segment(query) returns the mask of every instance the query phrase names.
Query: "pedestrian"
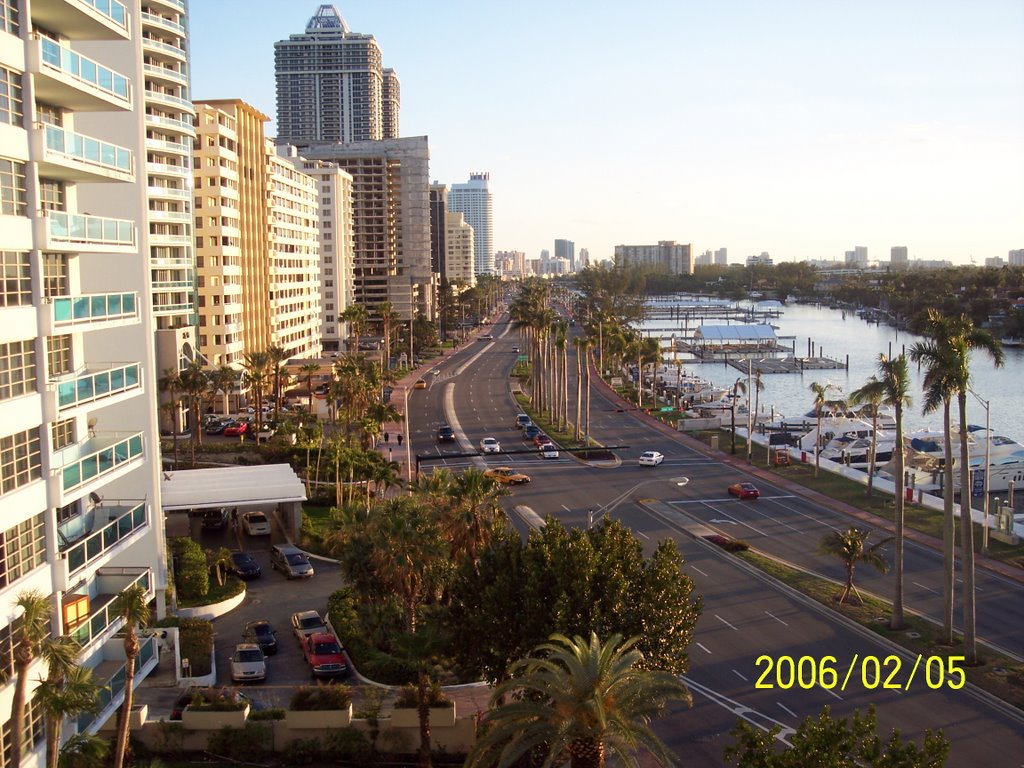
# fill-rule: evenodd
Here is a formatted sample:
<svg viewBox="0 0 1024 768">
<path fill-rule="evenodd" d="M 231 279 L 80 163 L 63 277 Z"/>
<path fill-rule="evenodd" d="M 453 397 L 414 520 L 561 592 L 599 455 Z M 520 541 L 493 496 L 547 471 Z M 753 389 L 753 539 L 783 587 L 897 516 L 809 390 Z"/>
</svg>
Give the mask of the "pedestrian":
<svg viewBox="0 0 1024 768">
<path fill-rule="evenodd" d="M 386 430 L 383 434 L 383 440 L 385 444 L 389 443 L 390 436 L 388 432 Z"/>
<path fill-rule="evenodd" d="M 231 514 L 231 528 L 234 529 L 238 526 L 237 525 L 238 512 L 237 507 L 232 509 Z"/>
<path fill-rule="evenodd" d="M 402 448 L 403 442 L 403 435 L 402 433 L 398 433 L 397 438 L 398 446 Z"/>
</svg>

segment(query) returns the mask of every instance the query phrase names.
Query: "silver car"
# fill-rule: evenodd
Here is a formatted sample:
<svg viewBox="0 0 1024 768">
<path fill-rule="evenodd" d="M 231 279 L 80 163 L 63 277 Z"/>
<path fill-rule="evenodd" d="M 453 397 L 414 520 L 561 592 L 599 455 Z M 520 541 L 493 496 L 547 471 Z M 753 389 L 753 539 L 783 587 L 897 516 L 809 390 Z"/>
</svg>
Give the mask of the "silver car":
<svg viewBox="0 0 1024 768">
<path fill-rule="evenodd" d="M 241 643 L 236 646 L 231 659 L 231 678 L 233 682 L 260 682 L 266 680 L 266 662 L 264 653 L 259 644 L 255 643 Z"/>
<path fill-rule="evenodd" d="M 488 454 L 495 454 L 500 453 L 501 449 L 499 441 L 492 437 L 486 437 L 480 441 L 480 448 L 483 453 Z"/>
</svg>

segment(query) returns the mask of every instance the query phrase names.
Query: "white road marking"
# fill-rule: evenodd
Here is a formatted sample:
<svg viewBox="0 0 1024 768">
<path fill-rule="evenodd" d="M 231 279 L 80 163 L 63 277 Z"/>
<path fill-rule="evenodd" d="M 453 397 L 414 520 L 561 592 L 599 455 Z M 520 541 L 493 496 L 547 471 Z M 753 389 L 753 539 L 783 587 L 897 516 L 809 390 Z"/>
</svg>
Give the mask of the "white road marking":
<svg viewBox="0 0 1024 768">
<path fill-rule="evenodd" d="M 715 618 L 722 622 L 724 624 L 729 627 L 735 631 L 738 631 L 737 627 L 736 627 L 715 613 Z"/>
<path fill-rule="evenodd" d="M 919 583 L 920 582 L 912 581 L 913 584 L 934 594 L 938 594 L 938 591 L 929 587 Z"/>
<path fill-rule="evenodd" d="M 843 697 L 839 695 L 829 688 L 818 686 L 820 687 L 838 700 L 842 701 Z"/>
<path fill-rule="evenodd" d="M 797 714 L 787 707 L 780 702 L 776 702 L 777 705 L 791 716 L 797 718 Z"/>
<path fill-rule="evenodd" d="M 773 614 L 767 611 L 764 612 L 770 617 L 774 619 L 785 626 L 789 626 L 786 622 L 773 615 Z"/>
<path fill-rule="evenodd" d="M 707 654 L 712 655 L 712 653 L 707 647 L 702 644 L 698 642 L 695 644 L 707 653 Z"/>
<path fill-rule="evenodd" d="M 646 539 L 649 540 L 650 537 L 641 531 L 635 529 L 634 533 L 641 536 Z"/>
<path fill-rule="evenodd" d="M 746 677 L 737 670 L 733 668 L 733 673 L 735 674 L 743 680 L 746 681 L 749 679 Z"/>
<path fill-rule="evenodd" d="M 696 571 L 707 578 L 710 578 L 707 573 L 703 571 L 697 567 L 690 564 L 689 568 L 695 571 Z"/>
</svg>

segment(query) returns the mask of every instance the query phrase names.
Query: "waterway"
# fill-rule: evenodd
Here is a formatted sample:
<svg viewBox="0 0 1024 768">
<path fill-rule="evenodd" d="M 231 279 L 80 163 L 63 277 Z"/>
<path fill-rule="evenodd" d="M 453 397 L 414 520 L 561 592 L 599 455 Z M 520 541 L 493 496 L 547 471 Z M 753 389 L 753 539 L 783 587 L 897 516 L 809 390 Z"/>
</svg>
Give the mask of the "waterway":
<svg viewBox="0 0 1024 768">
<path fill-rule="evenodd" d="M 760 411 L 769 412 L 772 406 L 787 417 L 796 417 L 812 410 L 814 396 L 809 388 L 812 382 L 833 384 L 836 398 L 857 389 L 876 371 L 879 354 L 897 354 L 910 348 L 920 337 L 891 327 L 866 322 L 853 313 L 821 307 L 791 304 L 785 307 L 780 317 L 771 320 L 786 346 L 794 346 L 797 357 L 807 356 L 808 338 L 815 343 L 815 354 L 845 361 L 849 355 L 849 369 L 818 370 L 799 373 L 766 375 L 761 378 L 764 386 L 759 396 Z M 996 369 L 987 355 L 975 354 L 972 361 L 973 390 L 990 404 L 991 425 L 994 432 L 1024 442 L 1024 348 L 1005 348 L 1005 367 Z M 941 428 L 941 411 L 926 415 L 921 414 L 923 372 L 910 362 L 913 402 L 905 417 L 906 429 Z M 684 364 L 684 370 L 729 389 L 738 378 L 747 381 L 744 373 L 724 363 Z M 985 408 L 976 398 L 968 397 L 968 422 L 985 426 Z M 658 320 L 658 328 L 667 326 L 664 320 Z"/>
</svg>

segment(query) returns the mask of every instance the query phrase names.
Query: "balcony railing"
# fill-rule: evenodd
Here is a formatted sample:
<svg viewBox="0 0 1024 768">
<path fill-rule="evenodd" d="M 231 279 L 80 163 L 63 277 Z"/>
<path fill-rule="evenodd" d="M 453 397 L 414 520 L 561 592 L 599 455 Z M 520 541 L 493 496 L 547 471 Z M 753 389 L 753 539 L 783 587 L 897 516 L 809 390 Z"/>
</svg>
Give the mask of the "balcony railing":
<svg viewBox="0 0 1024 768">
<path fill-rule="evenodd" d="M 92 641 L 102 636 L 119 617 L 114 610 L 114 604 L 117 597 L 132 586 L 138 584 L 148 593 L 150 589 L 150 569 L 143 569 L 136 576 L 132 573 L 124 573 L 125 569 L 101 569 L 96 574 L 95 581 L 97 592 L 90 597 L 89 616 L 79 624 L 67 630 L 67 634 L 77 641 L 82 648 L 86 648 Z"/>
<path fill-rule="evenodd" d="M 147 519 L 145 501 L 131 507 L 120 505 L 112 507 L 98 507 L 91 511 L 93 515 L 105 514 L 108 522 L 99 522 L 99 528 L 95 517 L 92 526 L 94 530 L 86 536 L 61 547 L 60 552 L 67 561 L 69 574 L 75 572 L 96 560 L 120 542 L 130 537 L 133 533 L 146 525 Z M 70 532 L 66 530 L 74 520 L 58 528 L 62 537 Z"/>
<path fill-rule="evenodd" d="M 86 294 L 68 297 L 54 297 L 52 301 L 54 326 L 137 318 L 138 314 L 138 295 L 134 292 L 127 293 L 97 294 Z"/>
<path fill-rule="evenodd" d="M 44 63 L 85 84 L 122 99 L 129 100 L 129 80 L 124 76 L 48 38 L 41 38 L 42 59 Z"/>
<path fill-rule="evenodd" d="M 127 28 L 127 10 L 126 6 L 116 0 L 81 0 L 81 2 L 92 7 L 98 12 L 114 21 L 117 25 L 123 28 Z"/>
<path fill-rule="evenodd" d="M 144 23 L 159 26 L 172 31 L 182 36 L 185 36 L 185 30 L 182 25 L 169 19 L 156 15 L 145 12 L 141 12 L 141 18 Z"/>
<path fill-rule="evenodd" d="M 60 451 L 57 455 L 60 468 L 62 489 L 66 493 L 106 474 L 136 459 L 142 458 L 144 451 L 143 433 L 141 432 L 122 438 L 107 436 L 88 439 L 82 443 Z"/>
<path fill-rule="evenodd" d="M 133 173 L 133 157 L 130 149 L 104 142 L 51 125 L 45 125 L 46 147 L 48 151 L 62 154 L 73 159 L 108 170 L 129 173 Z"/>
<path fill-rule="evenodd" d="M 140 363 L 130 363 L 95 372 L 87 372 L 66 380 L 56 381 L 58 408 L 63 409 L 93 402 L 140 387 Z"/>
<path fill-rule="evenodd" d="M 101 686 L 97 695 L 96 706 L 93 711 L 82 713 L 77 719 L 77 728 L 79 733 L 85 733 L 92 726 L 100 726 L 120 703 L 123 695 L 126 683 L 126 669 L 127 663 L 120 666 L 106 681 L 98 680 Z M 141 640 L 139 651 L 135 661 L 135 677 L 136 681 L 140 679 L 140 671 L 144 670 L 149 663 L 158 656 L 159 650 L 157 637 L 153 635 Z"/>
<path fill-rule="evenodd" d="M 46 211 L 50 242 L 84 245 L 115 246 L 135 246 L 135 226 L 132 220 L 103 217 L 85 214 L 72 214 L 59 211 Z"/>
</svg>

